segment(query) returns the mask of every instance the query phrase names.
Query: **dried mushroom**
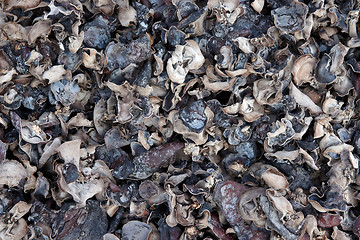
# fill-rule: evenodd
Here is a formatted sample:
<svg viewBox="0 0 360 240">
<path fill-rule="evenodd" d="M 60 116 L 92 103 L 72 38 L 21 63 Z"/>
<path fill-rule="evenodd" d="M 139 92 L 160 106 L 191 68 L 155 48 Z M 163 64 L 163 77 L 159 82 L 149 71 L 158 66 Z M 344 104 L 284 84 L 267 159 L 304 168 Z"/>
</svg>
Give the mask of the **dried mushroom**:
<svg viewBox="0 0 360 240">
<path fill-rule="evenodd" d="M 196 70 L 200 68 L 203 64 L 205 60 L 197 43 L 192 40 L 188 40 L 185 45 L 177 45 L 175 50 L 172 54 L 170 59 L 168 60 L 166 68 L 167 74 L 172 82 L 180 84 L 184 82 L 187 75 L 190 70 Z"/>
<path fill-rule="evenodd" d="M 285 1 L 265 0 L 153 1 L 104 0 L 78 1 L 3 0 L 0 10 L 0 239 L 150 239 L 245 239 L 354 239 L 360 236 L 360 224 L 358 206 L 360 196 L 359 157 L 360 152 L 359 95 L 360 91 L 359 4 L 355 1 Z"/>
</svg>

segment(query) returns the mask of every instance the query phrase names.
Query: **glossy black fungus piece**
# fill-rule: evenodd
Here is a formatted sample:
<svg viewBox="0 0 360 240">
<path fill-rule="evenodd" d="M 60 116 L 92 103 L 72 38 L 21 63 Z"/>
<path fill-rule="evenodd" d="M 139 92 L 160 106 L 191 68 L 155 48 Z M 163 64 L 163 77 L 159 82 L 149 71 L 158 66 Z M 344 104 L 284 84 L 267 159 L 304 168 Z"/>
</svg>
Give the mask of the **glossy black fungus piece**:
<svg viewBox="0 0 360 240">
<path fill-rule="evenodd" d="M 63 51 L 59 54 L 58 59 L 57 58 L 59 64 L 64 65 L 64 67 L 66 70 L 75 71 L 80 64 L 82 60 L 81 55 L 80 57 L 79 52 L 75 53 L 70 52 L 66 47 L 65 51 Z"/>
<path fill-rule="evenodd" d="M 343 195 L 340 187 L 336 185 L 332 185 L 326 192 L 323 196 L 319 196 L 315 194 L 310 195 L 308 199 L 310 200 L 308 201 L 314 201 L 321 205 L 321 207 L 322 207 L 329 210 L 344 211 L 346 210 L 347 206 Z"/>
<path fill-rule="evenodd" d="M 211 110 L 215 115 L 213 121 L 216 125 L 223 128 L 227 128 L 232 126 L 233 125 L 238 123 L 239 121 L 237 118 L 226 114 L 224 112 L 222 109 L 221 103 L 216 99 L 212 99 L 208 101 L 207 100 L 206 104 Z"/>
<path fill-rule="evenodd" d="M 305 26 L 305 19 L 309 9 L 308 8 L 305 4 L 297 2 L 293 2 L 293 3 L 283 6 L 282 6 L 271 11 L 271 15 L 274 17 L 274 25 L 283 31 L 291 33 L 295 31 L 297 31 L 302 30 Z"/>
<path fill-rule="evenodd" d="M 181 110 L 179 116 L 185 126 L 189 128 L 192 131 L 199 133 L 204 129 L 206 124 L 207 118 L 205 114 L 205 112 L 206 104 L 201 100 L 199 100 L 192 103 L 191 103 Z"/>
<path fill-rule="evenodd" d="M 159 228 L 160 236 L 160 240 L 178 240 L 180 237 L 182 233 L 182 232 L 181 228 L 177 227 L 171 227 L 163 220 L 165 219 L 161 219 L 159 222 Z"/>
<path fill-rule="evenodd" d="M 226 42 L 224 38 L 219 37 L 215 37 L 213 36 L 208 40 L 207 45 L 207 47 L 211 54 L 216 55 L 220 54 L 220 48 L 224 46 Z"/>
<path fill-rule="evenodd" d="M 213 31 L 213 35 L 219 38 L 224 38 L 228 32 L 228 28 L 223 24 L 219 23 L 217 23 L 214 27 L 212 31 Z"/>
<path fill-rule="evenodd" d="M 124 208 L 122 207 L 118 207 L 120 208 L 116 211 L 115 215 L 110 218 L 109 223 L 109 227 L 107 231 L 109 233 L 115 232 L 118 228 L 118 224 L 119 225 L 121 220 L 123 217 L 124 212 Z"/>
<path fill-rule="evenodd" d="M 238 153 L 240 158 L 250 160 L 248 161 L 252 161 L 255 160 L 257 152 L 257 147 L 255 142 L 251 141 L 249 142 L 247 142 L 241 143 L 235 147 L 235 148 Z"/>
<path fill-rule="evenodd" d="M 63 167 L 63 168 L 62 172 L 66 183 L 70 183 L 76 181 L 79 177 L 78 169 L 77 168 L 75 164 L 71 163 L 66 163 Z"/>
<path fill-rule="evenodd" d="M 60 102 L 65 106 L 69 106 L 73 104 L 76 100 L 77 97 L 81 90 L 77 83 L 73 81 L 62 80 L 51 84 L 50 89 L 51 87 L 51 92 L 54 94 L 55 100 Z"/>
<path fill-rule="evenodd" d="M 52 226 L 53 230 L 56 234 L 55 240 L 67 240 L 78 239 L 82 240 L 89 239 L 101 239 L 106 232 L 108 227 L 108 222 L 106 214 L 104 210 L 100 205 L 100 202 L 93 200 L 88 200 L 86 206 L 82 207 L 78 207 L 73 203 L 64 203 L 62 206 L 55 222 Z"/>
<path fill-rule="evenodd" d="M 136 71 L 137 75 L 136 79 L 134 80 L 132 84 L 135 85 L 142 87 L 146 87 L 148 84 L 151 78 L 152 72 L 152 68 L 149 60 L 145 61 L 143 65 Z"/>
<path fill-rule="evenodd" d="M 112 171 L 112 174 L 115 178 L 120 179 L 126 179 L 134 170 L 134 165 L 131 161 L 126 153 L 119 148 L 108 149 L 105 147 L 99 147 L 96 152 L 95 155 L 97 158 L 103 160 L 109 167 Z"/>
<path fill-rule="evenodd" d="M 92 48 L 103 49 L 109 44 L 111 37 L 109 29 L 106 25 L 104 25 L 100 24 L 96 22 L 94 23 L 89 23 L 85 25 L 84 30 L 84 44 L 88 47 Z"/>
<path fill-rule="evenodd" d="M 186 32 L 193 30 L 191 29 L 184 29 L 186 28 L 192 23 L 199 19 L 204 13 L 206 10 L 207 9 L 203 9 L 193 12 L 188 16 L 180 21 L 178 27 L 180 30 L 184 30 Z"/>
<path fill-rule="evenodd" d="M 286 176 L 289 182 L 289 187 L 291 191 L 295 191 L 297 188 L 301 188 L 307 190 L 312 186 L 313 186 L 309 172 L 302 167 L 301 165 L 295 164 L 289 164 L 285 162 L 283 163 L 275 162 L 270 163 L 274 166 L 281 172 Z"/>
<path fill-rule="evenodd" d="M 318 82 L 326 84 L 328 84 L 332 82 L 336 79 L 335 73 L 330 72 L 331 63 L 331 59 L 329 55 L 325 54 L 322 58 L 318 63 L 316 67 L 315 74 L 315 78 Z"/>
<path fill-rule="evenodd" d="M 185 44 L 185 40 L 186 34 L 183 32 L 179 30 L 174 26 L 171 26 L 170 28 L 165 35 L 166 37 L 165 41 L 171 46 L 175 48 L 177 44 L 178 45 L 183 45 Z"/>
<path fill-rule="evenodd" d="M 131 182 L 127 182 L 127 183 L 120 186 L 115 185 L 114 183 L 110 183 L 106 191 L 106 194 L 116 205 L 126 207 L 128 208 L 132 197 L 137 194 L 137 189 L 138 189 L 137 185 Z"/>
</svg>

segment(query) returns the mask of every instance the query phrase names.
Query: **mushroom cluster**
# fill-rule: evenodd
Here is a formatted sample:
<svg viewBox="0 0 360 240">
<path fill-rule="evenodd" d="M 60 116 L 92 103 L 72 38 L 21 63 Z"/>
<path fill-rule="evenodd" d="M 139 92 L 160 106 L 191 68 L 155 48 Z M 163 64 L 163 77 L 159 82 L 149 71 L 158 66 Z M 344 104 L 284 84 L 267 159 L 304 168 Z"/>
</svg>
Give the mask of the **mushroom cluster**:
<svg viewBox="0 0 360 240">
<path fill-rule="evenodd" d="M 171 0 L 2 0 L 0 7 L 0 239 L 8 240 L 56 239 L 153 240 L 238 239 L 242 240 L 269 239 L 275 240 L 340 239 L 349 240 L 360 237 L 360 180 L 359 167 L 360 145 L 359 103 L 360 85 L 360 62 L 359 3 L 352 0 L 211 0 L 205 1 Z"/>
</svg>

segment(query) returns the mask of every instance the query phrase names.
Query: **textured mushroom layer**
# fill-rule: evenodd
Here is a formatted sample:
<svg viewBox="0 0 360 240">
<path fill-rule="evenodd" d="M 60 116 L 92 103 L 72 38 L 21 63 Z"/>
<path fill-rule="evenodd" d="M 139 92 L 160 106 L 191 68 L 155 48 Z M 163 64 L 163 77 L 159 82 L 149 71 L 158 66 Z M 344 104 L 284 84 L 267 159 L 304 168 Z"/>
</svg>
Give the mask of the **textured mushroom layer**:
<svg viewBox="0 0 360 240">
<path fill-rule="evenodd" d="M 286 0 L 211 0 L 205 1 L 169 0 L 3 0 L 0 4 L 0 239 L 103 239 L 107 240 L 218 239 L 354 239 L 360 236 L 360 181 L 359 170 L 360 138 L 359 110 L 360 72 L 359 3 L 351 0 L 318 0 L 308 1 Z"/>
</svg>

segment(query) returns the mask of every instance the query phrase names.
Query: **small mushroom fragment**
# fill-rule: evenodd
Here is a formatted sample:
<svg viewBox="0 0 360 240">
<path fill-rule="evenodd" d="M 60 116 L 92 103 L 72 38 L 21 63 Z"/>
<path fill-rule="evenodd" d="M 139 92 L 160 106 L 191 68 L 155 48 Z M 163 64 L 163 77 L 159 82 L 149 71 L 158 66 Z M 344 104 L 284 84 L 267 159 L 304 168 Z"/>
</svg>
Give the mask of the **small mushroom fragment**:
<svg viewBox="0 0 360 240">
<path fill-rule="evenodd" d="M 104 209 L 100 206 L 99 202 L 93 200 L 89 200 L 85 206 L 79 207 L 72 203 L 66 203 L 62 206 L 52 227 L 56 240 L 64 239 L 68 240 L 73 239 L 101 239 L 106 232 L 108 225 L 108 221 Z"/>
<path fill-rule="evenodd" d="M 254 97 L 259 104 L 263 105 L 267 104 L 271 105 L 275 104 L 280 101 L 282 97 L 282 93 L 281 91 L 282 87 L 282 83 L 280 82 L 273 81 L 273 80 L 262 79 L 255 82 L 254 83 L 253 93 Z"/>
<path fill-rule="evenodd" d="M 122 231 L 122 238 L 120 239 L 127 240 L 136 239 L 141 240 L 145 240 L 149 239 L 149 235 L 151 234 L 151 227 L 145 223 L 138 221 L 133 220 L 135 221 L 130 221 L 123 226 Z"/>
<path fill-rule="evenodd" d="M 183 122 L 185 126 L 189 128 L 189 129 L 198 133 L 200 133 L 204 128 L 206 124 L 207 120 L 205 113 L 206 104 L 203 101 L 199 100 L 197 101 L 192 103 L 180 111 L 179 116 L 180 118 Z"/>
<path fill-rule="evenodd" d="M 155 185 L 152 181 L 148 180 L 146 180 L 141 183 L 139 187 L 139 192 L 140 196 L 147 200 L 156 195 L 159 194 L 159 190 L 158 186 Z"/>
<path fill-rule="evenodd" d="M 353 232 L 356 236 L 360 237 L 360 217 L 357 217 L 353 225 Z"/>
<path fill-rule="evenodd" d="M 5 161 L 7 148 L 5 144 L 0 140 L 0 164 Z"/>
<path fill-rule="evenodd" d="M 284 174 L 283 174 L 276 168 L 270 165 L 266 164 L 258 163 L 254 163 L 254 164 L 250 166 L 250 173 L 256 178 L 261 179 L 270 187 L 276 190 L 284 190 L 288 188 L 289 184 Z"/>
<path fill-rule="evenodd" d="M 244 191 L 239 197 L 238 207 L 238 211 L 243 220 L 250 221 L 254 221 L 255 225 L 259 227 L 265 227 L 266 222 L 266 218 L 260 207 L 258 202 L 259 200 L 260 195 L 264 195 L 265 193 L 265 189 L 261 188 L 254 187 Z"/>
<path fill-rule="evenodd" d="M 316 63 L 316 58 L 310 55 L 311 54 L 306 54 L 301 56 L 300 56 L 295 62 L 293 66 L 292 73 L 294 77 L 294 83 L 298 86 L 303 84 L 304 83 L 310 82 Z"/>
<path fill-rule="evenodd" d="M 45 71 L 42 77 L 44 78 L 42 79 L 47 79 L 49 80 L 49 84 L 51 84 L 60 80 L 61 80 L 66 73 L 66 70 L 65 70 L 63 65 L 55 65 L 57 66 L 52 66 L 49 70 Z"/>
<path fill-rule="evenodd" d="M 118 17 L 119 20 L 121 25 L 125 27 L 129 27 L 131 24 L 132 23 L 137 23 L 137 14 L 136 9 L 131 6 L 128 6 L 128 8 L 119 8 Z"/>
<path fill-rule="evenodd" d="M 315 77 L 318 82 L 328 84 L 333 82 L 336 78 L 336 77 L 334 72 L 331 72 L 331 59 L 329 55 L 325 54 L 322 58 L 318 63 L 316 67 L 315 76 Z"/>
<path fill-rule="evenodd" d="M 311 100 L 311 98 L 302 92 L 292 83 L 291 82 L 289 86 L 290 90 L 290 96 L 292 96 L 299 105 L 305 108 L 307 108 L 315 115 L 320 115 L 318 114 L 322 113 L 322 109 Z"/>
<path fill-rule="evenodd" d="M 1 163 L 0 164 L 0 185 L 6 185 L 10 187 L 15 187 L 19 185 L 22 180 L 26 180 L 24 188 L 25 187 L 27 189 L 31 189 L 35 188 L 36 183 L 36 179 L 33 175 L 36 171 L 36 167 L 30 165 L 29 161 L 24 162 L 24 165 L 19 162 L 15 160 L 6 160 Z"/>
<path fill-rule="evenodd" d="M 175 50 L 172 55 L 170 59 L 168 60 L 166 69 L 170 79 L 172 81 L 179 84 L 183 83 L 187 74 L 190 70 L 196 70 L 200 68 L 203 64 L 205 62 L 205 58 L 202 54 L 198 44 L 193 40 L 188 40 L 185 45 L 177 45 Z"/>
<path fill-rule="evenodd" d="M 290 3 L 285 6 L 280 7 L 275 9 L 271 11 L 271 14 L 274 18 L 274 22 L 276 27 L 283 31 L 290 33 L 301 30 L 305 27 L 305 19 L 307 14 L 309 10 L 308 6 L 300 2 L 296 1 L 291 1 Z"/>
<path fill-rule="evenodd" d="M 0 218 L 0 238 L 4 240 L 23 239 L 27 233 L 28 229 L 28 226 L 25 219 L 21 217 L 23 217 L 30 209 L 31 207 L 32 206 L 22 201 L 20 201 L 11 208 L 11 210 Z"/>
<path fill-rule="evenodd" d="M 252 240 L 259 239 L 267 239 L 269 234 L 264 229 L 260 229 L 253 225 L 249 226 L 245 224 L 240 215 L 238 211 L 238 207 L 239 197 L 247 188 L 246 186 L 232 181 L 225 181 L 217 184 L 214 191 L 214 197 L 217 204 L 220 208 L 226 219 L 230 224 L 236 232 L 238 239 L 244 240 L 248 239 Z"/>
<path fill-rule="evenodd" d="M 168 166 L 172 160 L 171 160 L 177 151 L 181 150 L 186 145 L 183 143 L 167 143 L 160 146 L 153 148 L 146 152 L 138 156 L 133 159 L 133 163 L 135 164 L 135 169 L 132 175 L 139 179 L 144 179 L 152 175 L 156 171 L 162 167 Z"/>
<path fill-rule="evenodd" d="M 107 22 L 100 14 L 99 17 L 92 21 L 84 25 L 84 44 L 89 47 L 92 48 L 104 49 L 108 44 L 110 41 L 111 35 L 110 37 L 110 32 L 108 27 Z M 99 2 L 98 0 L 95 2 Z"/>
<path fill-rule="evenodd" d="M 334 227 L 339 225 L 341 223 L 342 219 L 340 215 L 338 214 L 334 214 L 326 212 L 324 213 L 322 213 L 318 216 L 317 221 L 319 227 L 328 228 Z"/>
</svg>

